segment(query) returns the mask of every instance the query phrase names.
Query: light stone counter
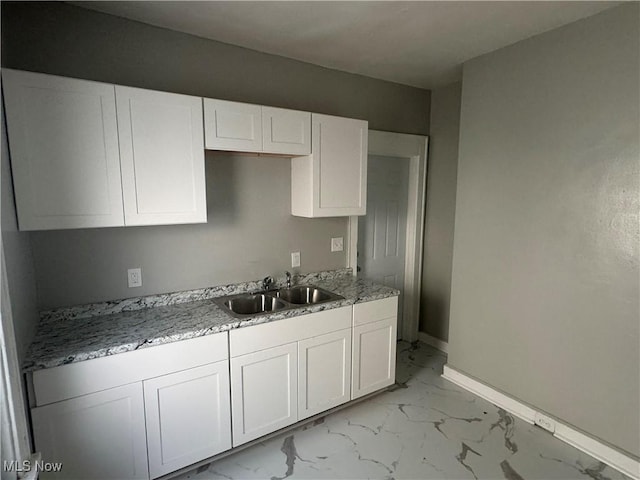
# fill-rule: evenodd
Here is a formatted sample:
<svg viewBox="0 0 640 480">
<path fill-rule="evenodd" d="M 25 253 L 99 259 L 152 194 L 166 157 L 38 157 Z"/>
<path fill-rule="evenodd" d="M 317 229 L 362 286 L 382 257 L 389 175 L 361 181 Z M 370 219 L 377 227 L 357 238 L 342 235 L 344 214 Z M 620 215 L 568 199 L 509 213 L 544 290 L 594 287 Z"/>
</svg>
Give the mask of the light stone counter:
<svg viewBox="0 0 640 480">
<path fill-rule="evenodd" d="M 267 314 L 260 314 L 237 320 L 213 302 L 216 297 L 259 290 L 260 282 L 254 282 L 214 287 L 204 289 L 120 300 L 60 309 L 41 313 L 41 321 L 34 340 L 29 349 L 23 368 L 25 372 L 67 364 L 225 331 L 349 305 L 398 295 L 400 291 L 365 280 L 354 278 L 347 269 L 305 275 L 294 279 L 294 284 L 314 285 L 341 295 L 345 299 Z M 282 286 L 284 279 L 278 279 L 277 285 Z"/>
</svg>

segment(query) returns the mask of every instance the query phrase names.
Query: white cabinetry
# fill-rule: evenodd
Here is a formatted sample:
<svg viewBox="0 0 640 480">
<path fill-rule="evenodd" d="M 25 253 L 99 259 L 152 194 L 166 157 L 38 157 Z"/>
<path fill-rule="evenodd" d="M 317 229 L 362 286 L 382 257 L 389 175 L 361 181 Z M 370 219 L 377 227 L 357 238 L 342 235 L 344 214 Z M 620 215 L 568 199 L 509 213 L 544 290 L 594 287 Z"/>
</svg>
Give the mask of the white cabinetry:
<svg viewBox="0 0 640 480">
<path fill-rule="evenodd" d="M 228 364 L 228 336 L 226 332 L 37 371 L 33 373 L 33 387 L 35 407 L 31 409 L 36 451 L 42 451 L 44 462 L 65 462 L 59 478 L 98 479 L 133 479 L 155 477 L 207 458 L 231 446 Z"/>
<path fill-rule="evenodd" d="M 395 382 L 397 311 L 397 296 L 385 299 L 354 305 L 353 314 L 353 353 L 352 400 L 376 391 Z"/>
<path fill-rule="evenodd" d="M 148 479 L 146 451 L 146 442 L 142 383 L 135 383 L 35 408 L 31 412 L 36 449 L 42 453 L 42 461 L 47 462 L 63 462 L 62 470 L 57 473 L 41 473 L 41 478 L 72 480 L 101 479 L 123 480 L 128 479 Z"/>
<path fill-rule="evenodd" d="M 278 153 L 292 155 L 309 155 L 311 152 L 311 113 L 263 106 L 262 111 L 263 152 L 268 153 Z"/>
<path fill-rule="evenodd" d="M 350 400 L 351 366 L 351 328 L 304 340 L 298 343 L 299 368 L 298 373 L 298 414 L 300 420 L 333 408 Z"/>
<path fill-rule="evenodd" d="M 12 168 L 20 230 L 35 230 L 206 222 L 202 98 L 125 87 L 42 74 L 4 69 L 2 73 Z"/>
<path fill-rule="evenodd" d="M 194 223 L 207 223 L 206 206 L 202 105 L 202 98 L 133 88 L 116 86 L 117 112 L 126 225 L 144 225 Z"/>
<path fill-rule="evenodd" d="M 120 226 L 124 225 L 114 85 L 27 72 L 3 69 L 2 76 L 13 177 L 18 215 L 19 229 L 28 230 Z"/>
<path fill-rule="evenodd" d="M 204 98 L 205 145 L 207 149 L 252 152 L 262 152 L 262 125 L 261 106 L 255 105 Z"/>
<path fill-rule="evenodd" d="M 313 113 L 312 118 L 313 153 L 309 156 L 292 158 L 291 201 L 293 215 L 307 217 L 366 215 L 366 194 L 368 123 L 364 121 L 318 114 Z"/>
<path fill-rule="evenodd" d="M 350 352 L 351 306 L 339 308 L 231 331 L 230 336 L 233 443 L 237 446 L 347 401 L 350 397 L 349 375 L 351 362 Z"/>
<path fill-rule="evenodd" d="M 204 99 L 205 137 L 206 149 L 246 152 L 269 153 L 288 155 L 308 155 L 311 151 L 311 114 L 306 112 L 212 99 Z"/>
<path fill-rule="evenodd" d="M 231 359 L 231 364 L 233 419 L 233 439 L 234 447 L 289 425 L 297 421 L 297 348 L 295 342 L 244 355 Z"/>
<path fill-rule="evenodd" d="M 228 362 L 223 361 L 171 374 L 144 381 L 144 395 L 150 478 L 156 478 L 231 448 L 230 421 L 229 381 Z"/>
</svg>

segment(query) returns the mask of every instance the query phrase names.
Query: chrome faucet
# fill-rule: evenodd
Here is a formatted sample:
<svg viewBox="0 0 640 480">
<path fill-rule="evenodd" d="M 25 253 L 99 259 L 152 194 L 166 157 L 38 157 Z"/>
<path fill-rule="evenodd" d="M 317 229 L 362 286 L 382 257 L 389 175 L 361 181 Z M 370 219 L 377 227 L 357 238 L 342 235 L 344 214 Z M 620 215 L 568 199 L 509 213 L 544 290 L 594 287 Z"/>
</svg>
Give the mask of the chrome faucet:
<svg viewBox="0 0 640 480">
<path fill-rule="evenodd" d="M 287 289 L 291 288 L 291 273 L 288 271 L 285 272 L 286 278 L 286 283 Z"/>
<path fill-rule="evenodd" d="M 272 284 L 273 284 L 273 278 L 270 276 L 268 276 L 264 278 L 262 282 L 262 289 L 266 291 L 270 289 Z"/>
</svg>

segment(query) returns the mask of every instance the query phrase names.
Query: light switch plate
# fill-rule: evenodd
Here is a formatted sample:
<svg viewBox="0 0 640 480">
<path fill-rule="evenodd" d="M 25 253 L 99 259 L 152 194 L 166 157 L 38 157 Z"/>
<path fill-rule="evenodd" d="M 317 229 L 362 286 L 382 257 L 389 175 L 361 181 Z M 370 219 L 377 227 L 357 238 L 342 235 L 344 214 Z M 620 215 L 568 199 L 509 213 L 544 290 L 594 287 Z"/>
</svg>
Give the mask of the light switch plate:
<svg viewBox="0 0 640 480">
<path fill-rule="evenodd" d="M 141 268 L 135 268 L 131 269 L 128 269 L 128 288 L 138 287 L 142 287 L 142 277 Z"/>
<path fill-rule="evenodd" d="M 343 251 L 343 237 L 333 237 L 335 238 L 331 238 L 331 252 L 338 252 Z"/>
<path fill-rule="evenodd" d="M 292 252 L 291 255 L 291 267 L 293 268 L 300 267 L 301 262 L 300 257 L 300 252 Z"/>
</svg>

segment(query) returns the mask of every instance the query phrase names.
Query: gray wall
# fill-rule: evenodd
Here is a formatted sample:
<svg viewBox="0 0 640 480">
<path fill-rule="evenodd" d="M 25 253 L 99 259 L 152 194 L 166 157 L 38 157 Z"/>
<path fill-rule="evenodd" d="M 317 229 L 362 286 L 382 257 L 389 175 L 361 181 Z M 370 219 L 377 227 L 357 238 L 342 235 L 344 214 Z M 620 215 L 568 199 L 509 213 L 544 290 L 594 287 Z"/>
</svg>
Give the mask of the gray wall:
<svg viewBox="0 0 640 480">
<path fill-rule="evenodd" d="M 11 301 L 11 310 L 14 323 L 14 330 L 18 357 L 20 362 L 23 360 L 27 348 L 33 338 L 39 317 L 36 306 L 36 298 L 35 279 L 32 252 L 28 234 L 17 230 L 17 223 L 7 143 L 3 107 L 0 103 L 1 144 L 0 195 L 1 208 L 0 213 L 0 224 L 7 277 L 7 286 Z"/>
<path fill-rule="evenodd" d="M 102 81 L 138 87 L 290 108 L 369 120 L 372 129 L 427 135 L 429 128 L 429 91 L 323 68 L 309 64 L 163 29 L 58 2 L 2 2 L 2 65 L 7 67 Z"/>
<path fill-rule="evenodd" d="M 345 252 L 330 253 L 330 238 L 336 236 L 347 236 L 347 218 L 307 219 L 290 215 L 290 160 L 285 158 L 243 156 L 206 152 L 206 172 L 208 224 L 69 230 L 31 233 L 35 262 L 40 308 L 46 308 L 157 293 L 183 290 L 263 278 L 267 275 L 283 275 L 285 270 L 306 272 L 345 267 L 346 261 Z M 143 287 L 128 289 L 126 270 L 135 267 L 142 267 Z M 290 269 L 290 255 L 292 251 L 301 251 L 301 269 Z"/>
<path fill-rule="evenodd" d="M 421 314 L 419 330 L 444 341 L 448 341 L 449 319 L 455 212 L 461 92 L 461 83 L 456 83 L 431 91 L 431 107 L 429 149 L 426 201 L 426 209 L 421 302 Z"/>
<path fill-rule="evenodd" d="M 301 250 L 303 272 L 346 266 L 345 253 L 330 253 L 330 236 L 347 236 L 347 219 L 305 219 L 289 216 L 290 163 L 287 159 L 224 157 L 207 154 L 207 188 L 209 216 L 208 225 L 149 227 L 31 233 L 38 289 L 39 309 L 199 287 L 259 278 L 284 271 L 290 264 L 290 251 Z M 430 92 L 414 88 L 345 73 L 179 33 L 56 2 L 11 2 L 2 4 L 2 66 L 167 91 L 292 108 L 369 120 L 370 128 L 418 134 L 428 133 Z M 143 267 L 143 288 L 126 288 L 126 268 Z"/>
<path fill-rule="evenodd" d="M 450 365 L 633 455 L 640 456 L 638 428 L 640 424 L 640 264 L 639 202 L 640 192 L 639 3 L 632 2 L 473 60 L 464 65 L 449 345 Z"/>
</svg>

